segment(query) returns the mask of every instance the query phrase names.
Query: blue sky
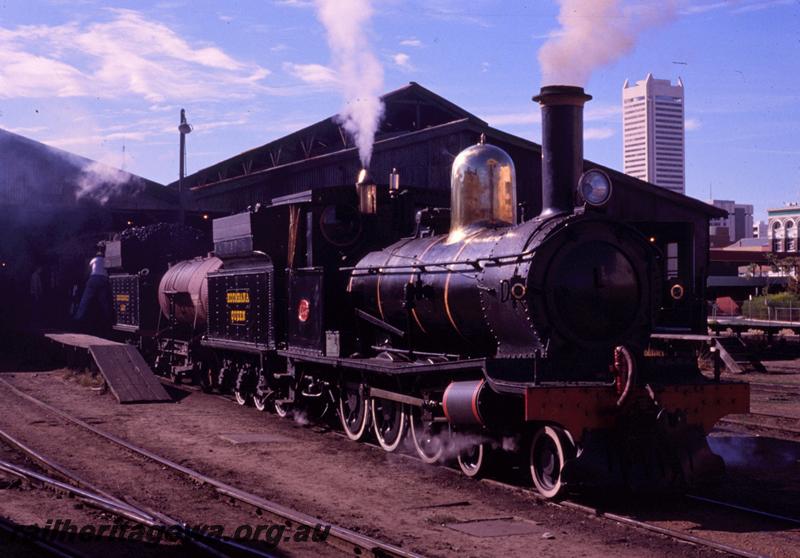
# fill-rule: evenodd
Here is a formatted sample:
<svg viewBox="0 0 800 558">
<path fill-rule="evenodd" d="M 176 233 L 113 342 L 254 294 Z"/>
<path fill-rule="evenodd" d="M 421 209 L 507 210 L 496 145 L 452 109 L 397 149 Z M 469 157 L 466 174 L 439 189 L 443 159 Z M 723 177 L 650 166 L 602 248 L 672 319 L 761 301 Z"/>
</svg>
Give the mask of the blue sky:
<svg viewBox="0 0 800 558">
<path fill-rule="evenodd" d="M 103 2 L 88 0 L 0 0 L 0 127 L 165 183 L 177 178 L 177 126 L 179 109 L 184 106 L 195 129 L 187 140 L 189 173 L 333 114 L 343 107 L 323 26 L 317 18 L 313 2 L 298 0 Z M 665 10 L 658 24 L 645 29 L 618 59 L 594 69 L 585 88 L 595 99 L 587 105 L 585 155 L 601 163 L 622 169 L 620 90 L 625 79 L 639 80 L 651 71 L 657 78 L 683 79 L 686 88 L 687 194 L 706 200 L 710 196 L 754 204 L 757 218 L 764 218 L 766 208 L 800 200 L 800 0 L 674 0 L 673 11 Z M 538 108 L 529 100 L 542 83 L 537 51 L 560 28 L 556 1 L 470 0 L 374 0 L 367 37 L 383 69 L 384 92 L 415 80 L 500 128 L 539 142 Z M 670 2 L 622 2 L 626 9 L 663 7 Z"/>
</svg>

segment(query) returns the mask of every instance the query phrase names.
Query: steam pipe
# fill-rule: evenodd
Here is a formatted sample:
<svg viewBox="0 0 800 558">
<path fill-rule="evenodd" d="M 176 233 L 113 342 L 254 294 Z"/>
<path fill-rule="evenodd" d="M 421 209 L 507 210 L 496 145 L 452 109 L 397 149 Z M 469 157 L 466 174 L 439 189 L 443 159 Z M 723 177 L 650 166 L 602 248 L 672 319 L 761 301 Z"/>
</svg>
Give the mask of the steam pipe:
<svg viewBox="0 0 800 558">
<path fill-rule="evenodd" d="M 583 88 L 574 86 L 553 85 L 542 87 L 539 95 L 532 99 L 541 105 L 542 123 L 542 206 L 540 217 L 562 213 L 571 213 L 574 209 L 574 193 L 582 172 L 583 160 L 583 105 L 592 98 L 584 92 Z"/>
</svg>

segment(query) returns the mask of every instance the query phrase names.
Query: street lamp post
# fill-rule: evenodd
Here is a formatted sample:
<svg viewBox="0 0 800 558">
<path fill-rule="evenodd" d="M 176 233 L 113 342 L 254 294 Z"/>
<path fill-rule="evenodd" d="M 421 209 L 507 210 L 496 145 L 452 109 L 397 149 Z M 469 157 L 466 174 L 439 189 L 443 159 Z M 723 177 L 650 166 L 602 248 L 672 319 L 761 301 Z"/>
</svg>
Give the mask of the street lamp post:
<svg viewBox="0 0 800 558">
<path fill-rule="evenodd" d="M 186 154 L 185 139 L 186 135 L 192 131 L 192 126 L 187 122 L 186 118 L 185 109 L 182 108 L 180 112 L 180 123 L 178 127 L 180 136 L 179 151 L 179 181 L 178 185 L 179 199 L 179 220 L 181 224 L 185 223 L 185 219 L 186 197 L 183 188 L 183 180 L 185 176 L 185 158 Z"/>
</svg>

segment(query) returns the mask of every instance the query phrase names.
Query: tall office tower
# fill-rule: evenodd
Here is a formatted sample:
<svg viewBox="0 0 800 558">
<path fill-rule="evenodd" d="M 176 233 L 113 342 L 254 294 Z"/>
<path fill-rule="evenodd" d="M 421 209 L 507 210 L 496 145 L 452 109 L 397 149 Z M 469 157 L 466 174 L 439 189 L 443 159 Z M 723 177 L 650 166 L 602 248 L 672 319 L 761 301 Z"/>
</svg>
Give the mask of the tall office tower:
<svg viewBox="0 0 800 558">
<path fill-rule="evenodd" d="M 626 79 L 622 89 L 623 105 L 623 127 L 624 173 L 652 183 L 678 193 L 685 194 L 684 94 L 684 87 L 681 78 L 673 86 L 669 80 L 654 79 L 651 73 L 646 78 L 632 86 Z"/>
</svg>

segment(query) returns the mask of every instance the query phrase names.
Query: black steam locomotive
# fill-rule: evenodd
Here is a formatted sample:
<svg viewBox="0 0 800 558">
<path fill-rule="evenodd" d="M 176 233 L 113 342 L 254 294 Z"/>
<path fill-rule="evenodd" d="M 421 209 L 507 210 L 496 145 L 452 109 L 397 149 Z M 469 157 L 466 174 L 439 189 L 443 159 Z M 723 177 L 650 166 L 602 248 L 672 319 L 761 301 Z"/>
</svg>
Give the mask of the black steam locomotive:
<svg viewBox="0 0 800 558">
<path fill-rule="evenodd" d="M 666 285 L 662 254 L 640 231 L 605 214 L 614 185 L 602 170 L 582 172 L 582 110 L 589 96 L 577 87 L 544 87 L 536 99 L 542 106 L 543 210 L 534 217 L 519 223 L 514 163 L 503 150 L 482 142 L 461 152 L 453 164 L 450 206 L 436 191 L 401 188 L 396 174 L 381 188 L 363 173 L 356 186 L 319 189 L 272 200 L 271 204 L 214 221 L 214 254 L 174 264 L 159 277 L 157 293 L 140 288 L 140 274 L 120 264 L 111 278 L 120 330 L 131 336 L 152 356 L 156 370 L 177 380 L 192 375 L 208 388 L 231 389 L 239 402 L 286 415 L 299 406 L 336 410 L 346 435 L 356 441 L 372 434 L 386 451 L 399 448 L 408 430 L 415 452 L 430 464 L 454 456 L 466 475 L 483 474 L 492 454 L 510 452 L 526 456 L 536 490 L 546 497 L 557 497 L 565 486 L 624 483 L 633 487 L 669 483 L 685 485 L 722 465 L 705 443 L 705 434 L 722 415 L 748 409 L 748 386 L 705 379 L 695 365 L 669 366 L 676 359 L 649 346 Z"/>
</svg>

